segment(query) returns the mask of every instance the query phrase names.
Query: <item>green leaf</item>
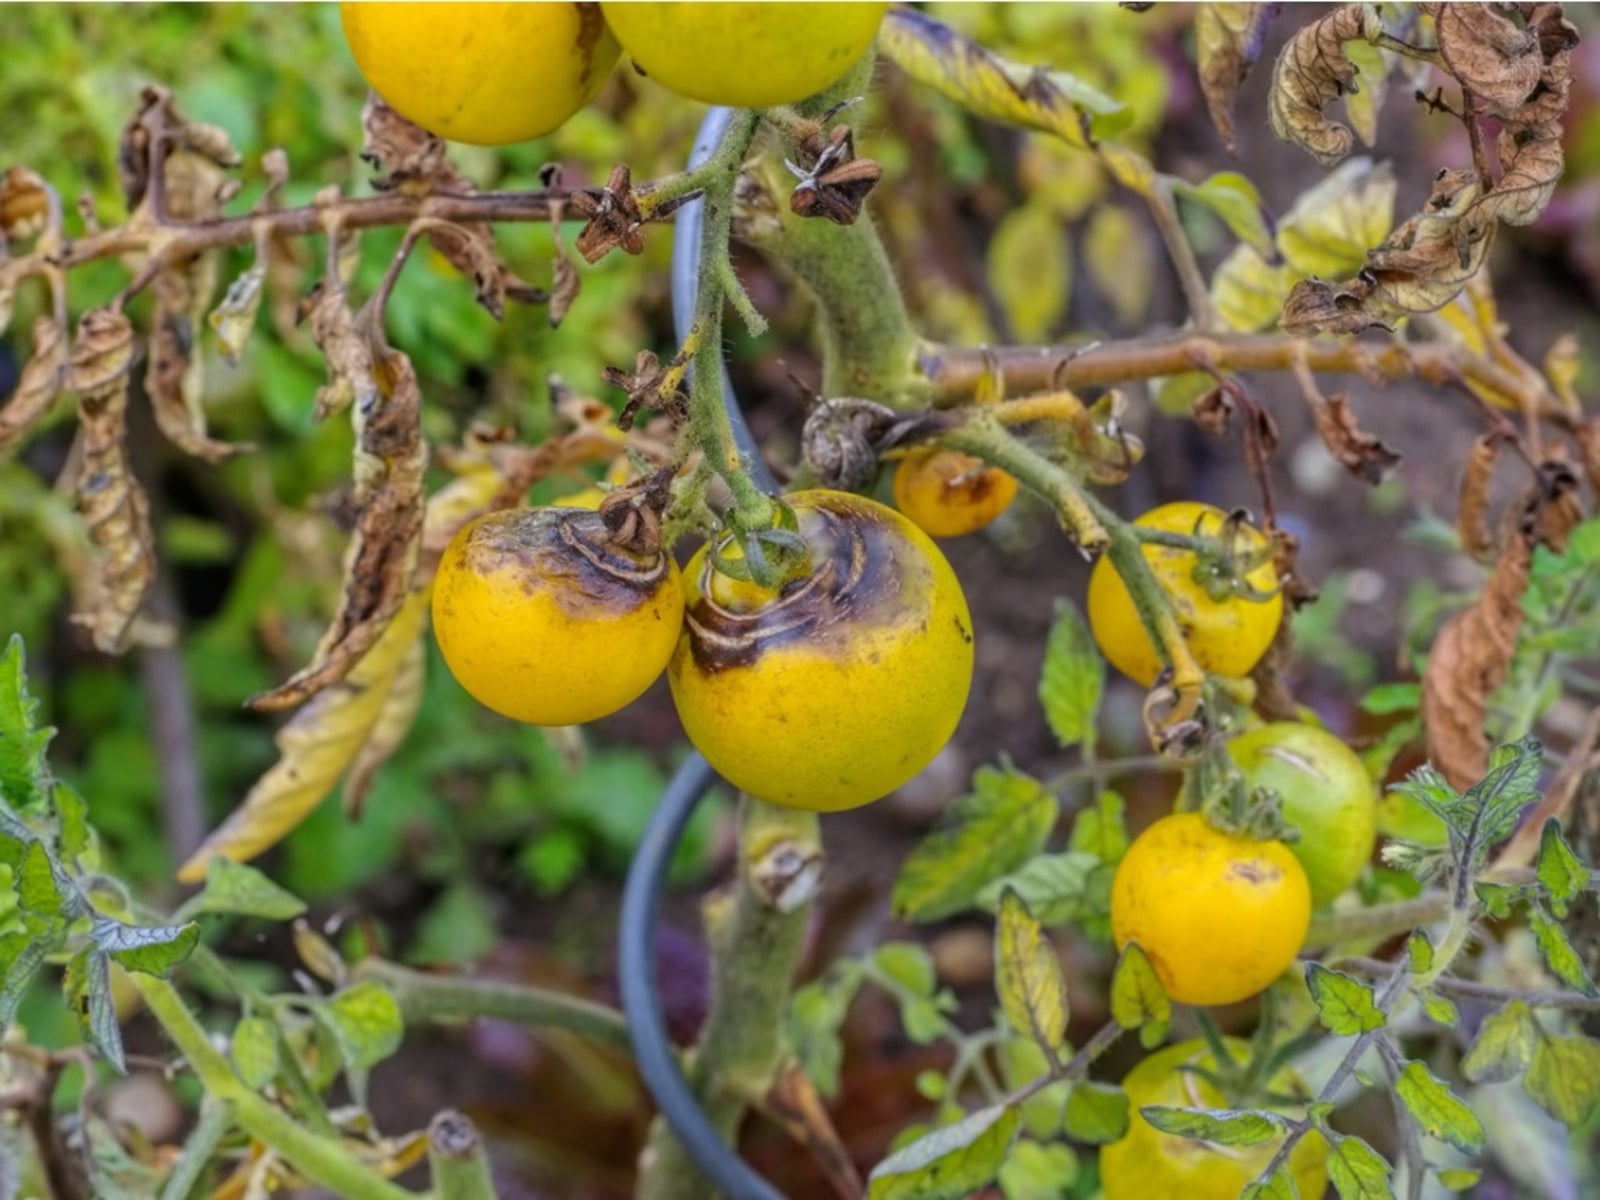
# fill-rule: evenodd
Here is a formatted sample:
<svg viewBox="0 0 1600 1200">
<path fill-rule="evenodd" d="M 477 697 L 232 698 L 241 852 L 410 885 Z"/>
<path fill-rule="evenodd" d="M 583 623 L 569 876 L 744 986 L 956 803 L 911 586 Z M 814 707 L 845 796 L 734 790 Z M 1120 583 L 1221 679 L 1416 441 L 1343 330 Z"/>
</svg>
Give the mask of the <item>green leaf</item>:
<svg viewBox="0 0 1600 1200">
<path fill-rule="evenodd" d="M 1475 893 L 1487 916 L 1497 919 L 1505 919 L 1511 915 L 1513 903 L 1526 900 L 1527 890 L 1514 885 L 1478 881 L 1474 883 Z"/>
<path fill-rule="evenodd" d="M 1273 234 L 1263 208 L 1260 193 L 1250 180 L 1238 172 L 1224 171 L 1213 175 L 1197 186 L 1172 177 L 1166 177 L 1175 193 L 1204 206 L 1218 216 L 1239 239 L 1268 261 L 1278 257 Z"/>
<path fill-rule="evenodd" d="M 17 812 L 44 808 L 49 798 L 50 778 L 44 754 L 55 730 L 36 725 L 38 702 L 30 694 L 27 681 L 25 651 L 20 635 L 13 634 L 0 658 L 0 800 Z"/>
<path fill-rule="evenodd" d="M 1421 685 L 1417 683 L 1384 683 L 1370 688 L 1359 702 L 1359 708 L 1372 715 L 1389 715 L 1413 713 L 1419 709 L 1421 700 Z"/>
<path fill-rule="evenodd" d="M 398 1003 L 386 988 L 374 982 L 362 982 L 343 990 L 329 999 L 322 1010 L 338 1034 L 347 1064 L 356 1069 L 369 1068 L 389 1057 L 399 1048 L 403 1033 L 403 1022 Z"/>
<path fill-rule="evenodd" d="M 1503 1082 L 1523 1074 L 1531 1064 L 1541 1033 L 1528 1006 L 1523 1001 L 1512 1001 L 1482 1022 L 1473 1045 L 1460 1064 L 1467 1080 L 1483 1083 Z"/>
<path fill-rule="evenodd" d="M 1459 1024 L 1459 1011 L 1455 1004 L 1446 997 L 1431 989 L 1418 989 L 1415 993 L 1429 1019 L 1440 1025 L 1453 1029 Z"/>
<path fill-rule="evenodd" d="M 1431 969 L 1434 959 L 1434 949 L 1426 933 L 1421 930 L 1416 930 L 1409 937 L 1407 943 L 1407 953 L 1411 972 L 1415 975 L 1425 974 Z"/>
<path fill-rule="evenodd" d="M 87 818 L 87 803 L 75 789 L 58 782 L 52 788 L 52 797 L 58 825 L 58 853 L 62 859 L 71 864 L 87 851 L 93 841 Z"/>
<path fill-rule="evenodd" d="M 889 1156 L 875 1167 L 869 1178 L 869 1200 L 957 1200 L 990 1183 L 995 1177 L 1017 1130 L 1020 1117 L 1014 1108 L 996 1105 L 977 1110 L 956 1123 L 938 1128 Z"/>
<path fill-rule="evenodd" d="M 1069 850 L 1093 855 L 1105 864 L 1113 866 L 1120 862 L 1129 844 L 1125 823 L 1125 803 L 1122 797 L 1113 790 L 1100 793 L 1094 806 L 1081 809 L 1074 820 L 1068 842 Z"/>
<path fill-rule="evenodd" d="M 1329 1178 L 1342 1200 L 1395 1200 L 1389 1180 L 1393 1168 L 1362 1139 L 1351 1136 L 1339 1136 L 1329 1133 L 1330 1148 L 1327 1164 Z"/>
<path fill-rule="evenodd" d="M 1140 1029 L 1140 1040 L 1146 1049 L 1152 1049 L 1164 1040 L 1171 1020 L 1171 1002 L 1147 957 L 1137 943 L 1129 943 L 1123 951 L 1113 977 L 1110 1003 L 1112 1017 L 1122 1029 Z"/>
<path fill-rule="evenodd" d="M 300 899 L 274 882 L 257 868 L 218 855 L 207 860 L 205 885 L 201 891 L 187 901 L 178 914 L 186 918 L 204 913 L 233 914 L 275 920 L 290 920 L 303 914 L 307 907 Z"/>
<path fill-rule="evenodd" d="M 1140 1111 L 1145 1120 L 1155 1128 L 1169 1134 L 1230 1146 L 1252 1146 L 1262 1144 L 1282 1136 L 1289 1122 L 1280 1114 L 1264 1110 L 1202 1109 L 1153 1105 L 1141 1107 Z"/>
<path fill-rule="evenodd" d="M 91 1115 L 85 1123 L 86 1161 L 90 1178 L 88 1184 L 96 1200 L 148 1200 L 160 1192 L 161 1176 L 155 1169 L 131 1155 L 125 1148 L 111 1125 L 98 1115 Z"/>
<path fill-rule="evenodd" d="M 937 969 L 928 949 L 919 943 L 908 941 L 884 942 L 872 951 L 872 961 L 879 970 L 901 988 L 915 996 L 932 997 L 937 989 Z"/>
<path fill-rule="evenodd" d="M 136 927 L 97 915 L 92 924 L 91 935 L 99 949 L 107 953 L 126 969 L 156 976 L 164 976 L 191 954 L 199 938 L 199 926 L 192 922 L 182 925 L 155 927 Z"/>
<path fill-rule="evenodd" d="M 998 1181 L 1005 1200 L 1068 1200 L 1082 1172 L 1078 1157 L 1069 1146 L 1043 1143 L 1022 1139 L 1013 1146 L 998 1174 Z"/>
<path fill-rule="evenodd" d="M 1549 894 L 1550 906 L 1556 917 L 1566 918 L 1571 901 L 1587 891 L 1589 884 L 1589 872 L 1564 839 L 1559 819 L 1551 817 L 1544 824 L 1536 865 L 1537 878 Z"/>
<path fill-rule="evenodd" d="M 1476 1154 L 1484 1145 L 1485 1133 L 1481 1123 L 1468 1105 L 1451 1092 L 1446 1083 L 1435 1076 L 1423 1062 L 1413 1060 L 1407 1063 L 1396 1080 L 1396 1094 L 1429 1136 L 1445 1141 L 1467 1154 Z"/>
<path fill-rule="evenodd" d="M 1105 869 L 1099 859 L 1084 853 L 1067 852 L 1060 854 L 1039 854 L 1018 869 L 989 884 L 979 891 L 975 899 L 980 906 L 997 911 L 1001 897 L 1006 891 L 1014 891 L 1038 917 L 1042 923 L 1052 926 L 1078 922 L 1095 913 L 1094 894 L 1091 884 L 1096 873 Z"/>
<path fill-rule="evenodd" d="M 1071 247 L 1066 230 L 1043 199 L 1010 209 L 1001 219 L 987 248 L 986 271 L 989 285 L 1017 341 L 1031 342 L 1048 341 L 1064 318 L 1069 300 L 1073 270 Z"/>
<path fill-rule="evenodd" d="M 98 1050 L 103 1059 L 119 1074 L 126 1073 L 123 1045 L 110 982 L 110 956 L 99 949 L 86 946 L 69 961 L 63 976 L 63 992 L 67 1003 L 77 1016 L 85 1036 Z"/>
<path fill-rule="evenodd" d="M 1105 1144 L 1118 1140 L 1126 1134 L 1129 1123 L 1129 1103 L 1127 1095 L 1120 1087 L 1089 1081 L 1082 1081 L 1073 1086 L 1065 1107 L 1062 1124 L 1063 1132 L 1073 1140 L 1093 1145 Z"/>
<path fill-rule="evenodd" d="M 1263 1183 L 1250 1183 L 1241 1194 L 1240 1200 L 1302 1200 L 1293 1179 L 1286 1168 L 1280 1167 Z"/>
<path fill-rule="evenodd" d="M 1035 779 L 1016 771 L 979 768 L 974 777 L 974 791 L 954 802 L 939 827 L 910 854 L 895 884 L 892 902 L 895 915 L 922 921 L 936 920 L 967 908 L 984 885 L 1013 870 L 1042 849 L 1058 816 L 1057 802 Z"/>
<path fill-rule="evenodd" d="M 1055 947 L 1045 937 L 1041 926 L 1014 890 L 1007 888 L 1001 896 L 995 951 L 996 991 L 1004 1015 L 1017 1032 L 1036 1041 L 1049 1052 L 1060 1050 L 1068 1021 L 1068 997 Z"/>
<path fill-rule="evenodd" d="M 1081 744 L 1085 755 L 1092 757 L 1096 743 L 1096 720 L 1105 680 L 1105 661 L 1098 651 L 1085 622 L 1075 606 L 1067 600 L 1058 600 L 1054 619 L 1047 640 L 1038 693 L 1047 721 L 1061 746 L 1069 747 Z"/>
<path fill-rule="evenodd" d="M 1497 747 L 1491 752 L 1488 771 L 1483 779 L 1469 788 L 1445 816 L 1453 828 L 1451 843 L 1459 858 L 1474 870 L 1480 865 L 1491 847 L 1505 839 L 1515 828 L 1522 810 L 1539 799 L 1538 783 L 1543 764 L 1542 747 L 1536 738 L 1526 737 L 1514 743 Z M 1456 830 L 1463 833 L 1459 843 Z"/>
<path fill-rule="evenodd" d="M 823 1096 L 831 1099 L 838 1093 L 844 1048 L 838 1031 L 860 986 L 861 971 L 852 964 L 850 969 L 832 971 L 828 977 L 806 984 L 795 991 L 791 1000 L 788 1024 L 789 1043 L 809 1078 Z"/>
<path fill-rule="evenodd" d="M 1452 1191 L 1464 1191 L 1469 1188 L 1474 1187 L 1479 1183 L 1482 1177 L 1482 1171 L 1475 1169 L 1461 1168 L 1439 1170 L 1437 1177 L 1441 1185 Z"/>
<path fill-rule="evenodd" d="M 1583 1036 L 1544 1035 L 1539 1039 L 1523 1083 L 1524 1088 L 1539 1105 L 1569 1128 L 1574 1129 L 1587 1123 L 1600 1105 L 1600 1043 Z"/>
<path fill-rule="evenodd" d="M 1596 997 L 1596 988 L 1589 976 L 1581 958 L 1573 947 L 1563 926 L 1547 914 L 1540 903 L 1531 903 L 1527 910 L 1527 916 L 1539 949 L 1552 973 L 1569 986 L 1589 997 Z"/>
<path fill-rule="evenodd" d="M 1328 969 L 1317 963 L 1310 963 L 1307 969 L 1307 984 L 1323 1025 L 1332 1033 L 1343 1037 L 1381 1028 L 1386 1024 L 1386 1017 L 1375 1005 L 1373 988 L 1366 983 L 1344 973 Z"/>
<path fill-rule="evenodd" d="M 71 920 L 79 908 L 70 885 L 61 875 L 41 841 L 36 839 L 28 842 L 17 874 L 16 889 L 19 907 L 26 913 L 52 920 Z"/>
<path fill-rule="evenodd" d="M 252 1016 L 241 1019 L 235 1027 L 231 1041 L 231 1056 L 241 1079 L 252 1089 L 259 1090 L 276 1077 L 280 1063 L 280 1052 L 276 1025 L 270 1019 Z"/>
<path fill-rule="evenodd" d="M 32 939 L 23 943 L 21 949 L 6 967 L 4 986 L 0 990 L 0 1036 L 10 1029 L 18 1008 L 26 994 L 29 986 L 52 948 L 44 939 Z"/>
</svg>

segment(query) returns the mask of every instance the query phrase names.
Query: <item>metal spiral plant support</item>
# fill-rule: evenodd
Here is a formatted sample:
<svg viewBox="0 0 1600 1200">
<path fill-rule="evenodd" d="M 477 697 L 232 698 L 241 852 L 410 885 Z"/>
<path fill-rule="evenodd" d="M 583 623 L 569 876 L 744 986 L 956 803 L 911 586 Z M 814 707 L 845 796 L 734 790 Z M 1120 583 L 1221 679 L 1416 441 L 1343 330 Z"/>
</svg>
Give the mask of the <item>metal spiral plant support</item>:
<svg viewBox="0 0 1600 1200">
<path fill-rule="evenodd" d="M 717 776 L 697 751 L 685 761 L 667 787 L 632 860 L 623 895 L 619 939 L 619 975 L 621 995 L 638 1069 L 666 1122 L 699 1167 L 729 1200 L 783 1200 L 782 1194 L 748 1167 L 715 1131 L 681 1069 L 668 1032 L 656 974 L 655 938 L 660 900 L 671 860 L 693 811 Z M 677 339 L 684 340 L 696 308 L 703 200 L 683 204 L 676 215 L 671 273 L 671 298 Z M 746 423 L 724 367 L 723 395 L 736 444 L 748 461 L 753 478 L 763 490 L 775 491 L 777 486 Z M 702 123 L 689 162 L 691 170 L 709 157 L 727 129 L 731 109 L 711 108 Z"/>
</svg>

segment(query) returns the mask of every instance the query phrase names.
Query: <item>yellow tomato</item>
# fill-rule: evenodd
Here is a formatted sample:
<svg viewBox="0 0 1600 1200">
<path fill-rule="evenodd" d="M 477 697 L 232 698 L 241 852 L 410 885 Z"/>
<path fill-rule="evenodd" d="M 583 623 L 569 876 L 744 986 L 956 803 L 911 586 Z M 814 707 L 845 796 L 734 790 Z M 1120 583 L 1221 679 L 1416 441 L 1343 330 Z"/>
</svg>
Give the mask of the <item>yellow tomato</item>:
<svg viewBox="0 0 1600 1200">
<path fill-rule="evenodd" d="M 445 552 L 435 581 L 432 606 L 434 634 L 452 674 L 477 700 L 500 714 L 537 725 L 575 725 L 613 713 L 641 695 L 663 671 L 677 641 L 683 614 L 683 589 L 677 566 L 667 554 L 641 555 L 611 544 L 598 513 L 572 507 L 492 512 L 464 527 Z"/>
<path fill-rule="evenodd" d="M 1326 905 L 1357 881 L 1373 853 L 1377 830 L 1377 792 L 1359 756 L 1336 736 L 1318 727 L 1292 722 L 1274 722 L 1248 731 L 1228 743 L 1228 750 L 1251 788 L 1268 788 L 1280 794 L 1284 818 L 1299 831 L 1300 839 L 1286 844 L 1308 873 L 1313 907 Z"/>
<path fill-rule="evenodd" d="M 345 36 L 360 71 L 374 91 L 403 116 L 444 139 L 498 146 L 537 137 L 559 126 L 598 94 L 621 52 L 595 3 L 553 3 L 347 2 L 340 5 Z"/>
<path fill-rule="evenodd" d="M 607 23 L 642 71 L 670 90 L 705 103 L 738 107 L 765 107 L 796 103 L 824 90 L 846 72 L 872 44 L 887 3 L 727 2 L 602 3 Z"/>
<path fill-rule="evenodd" d="M 1195 1005 L 1223 1005 L 1246 999 L 1270 985 L 1293 961 L 1304 944 L 1311 915 L 1310 889 L 1304 869 L 1283 842 L 1250 840 L 1214 829 L 1197 813 L 1178 813 L 1162 818 L 1143 831 L 1129 847 L 1114 876 L 1110 908 L 1113 936 L 1118 948 L 1135 941 L 1145 953 L 1171 998 Z"/>
<path fill-rule="evenodd" d="M 1273 1158 L 1284 1135 L 1254 1146 L 1222 1146 L 1158 1131 L 1138 1111 L 1146 1106 L 1222 1108 L 1240 1102 L 1240 1098 L 1224 1096 L 1216 1086 L 1185 1068 L 1215 1071 L 1217 1062 L 1203 1039 L 1196 1039 L 1157 1051 L 1137 1064 L 1122 1082 L 1130 1104 L 1130 1126 L 1124 1137 L 1102 1149 L 1100 1157 L 1101 1183 L 1107 1200 L 1235 1200 Z M 1312 1131 L 1291 1150 L 1286 1165 L 1302 1200 L 1320 1200 L 1326 1190 L 1328 1146 L 1320 1132 Z M 1270 1079 L 1266 1089 L 1276 1095 L 1312 1098 L 1303 1080 L 1287 1067 Z M 1224 1042 L 1239 1061 L 1246 1061 L 1252 1049 L 1243 1039 L 1229 1038 Z"/>
<path fill-rule="evenodd" d="M 813 573 L 776 591 L 726 578 L 713 567 L 708 548 L 700 551 L 687 567 L 685 628 L 667 674 L 688 737 L 722 776 L 741 790 L 772 803 L 819 811 L 845 810 L 878 799 L 916 775 L 949 740 L 965 706 L 973 670 L 971 622 L 958 580 L 935 544 L 902 515 L 867 498 L 817 489 L 788 496 L 812 557 Z"/>
<path fill-rule="evenodd" d="M 1245 676 L 1256 665 L 1273 641 L 1282 618 L 1283 603 L 1274 566 L 1270 558 L 1244 573 L 1243 582 L 1267 599 L 1257 599 L 1234 593 L 1215 600 L 1195 573 L 1200 564 L 1190 550 L 1147 543 L 1142 550 L 1160 587 L 1170 597 L 1179 625 L 1197 662 L 1208 672 L 1231 677 Z M 1102 556 L 1091 574 L 1087 603 L 1089 620 L 1096 642 L 1112 665 L 1135 681 L 1150 687 L 1162 670 L 1162 662 L 1124 582 L 1108 559 Z M 1218 535 L 1227 519 L 1226 512 L 1194 501 L 1162 505 L 1134 521 L 1136 526 L 1185 535 Z M 1239 549 L 1247 555 L 1265 551 L 1266 541 L 1254 528 L 1242 528 Z"/>
<path fill-rule="evenodd" d="M 968 454 L 926 446 L 911 452 L 896 465 L 893 481 L 893 496 L 896 507 L 931 536 L 945 538 L 960 536 L 987 526 L 1010 506 L 1019 488 L 1015 477 Z"/>
</svg>

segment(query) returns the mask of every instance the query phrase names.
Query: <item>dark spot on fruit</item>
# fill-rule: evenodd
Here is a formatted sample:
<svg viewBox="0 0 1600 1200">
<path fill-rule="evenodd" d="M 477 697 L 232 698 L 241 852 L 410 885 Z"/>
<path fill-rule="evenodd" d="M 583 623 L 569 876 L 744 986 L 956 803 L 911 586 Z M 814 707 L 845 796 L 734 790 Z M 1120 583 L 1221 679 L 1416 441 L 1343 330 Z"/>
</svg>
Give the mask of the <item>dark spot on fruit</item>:
<svg viewBox="0 0 1600 1200">
<path fill-rule="evenodd" d="M 1227 874 L 1231 877 L 1241 878 L 1256 886 L 1276 881 L 1282 877 L 1282 871 L 1277 867 L 1259 860 L 1245 860 L 1232 863 Z"/>
</svg>

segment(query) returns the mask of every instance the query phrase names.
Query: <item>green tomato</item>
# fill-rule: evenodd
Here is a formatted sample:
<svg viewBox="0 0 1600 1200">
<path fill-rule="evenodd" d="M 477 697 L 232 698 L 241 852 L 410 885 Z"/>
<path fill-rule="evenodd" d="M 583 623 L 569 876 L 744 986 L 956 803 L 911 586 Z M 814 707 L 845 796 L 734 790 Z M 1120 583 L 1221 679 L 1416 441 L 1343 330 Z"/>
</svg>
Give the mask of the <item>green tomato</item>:
<svg viewBox="0 0 1600 1200">
<path fill-rule="evenodd" d="M 1314 908 L 1325 906 L 1354 883 L 1372 857 L 1377 831 L 1377 791 L 1360 758 L 1342 740 L 1317 726 L 1282 721 L 1254 728 L 1232 740 L 1227 748 L 1252 788 L 1270 788 L 1282 797 L 1284 818 L 1300 831 L 1299 839 L 1287 844 L 1307 872 Z"/>
</svg>

